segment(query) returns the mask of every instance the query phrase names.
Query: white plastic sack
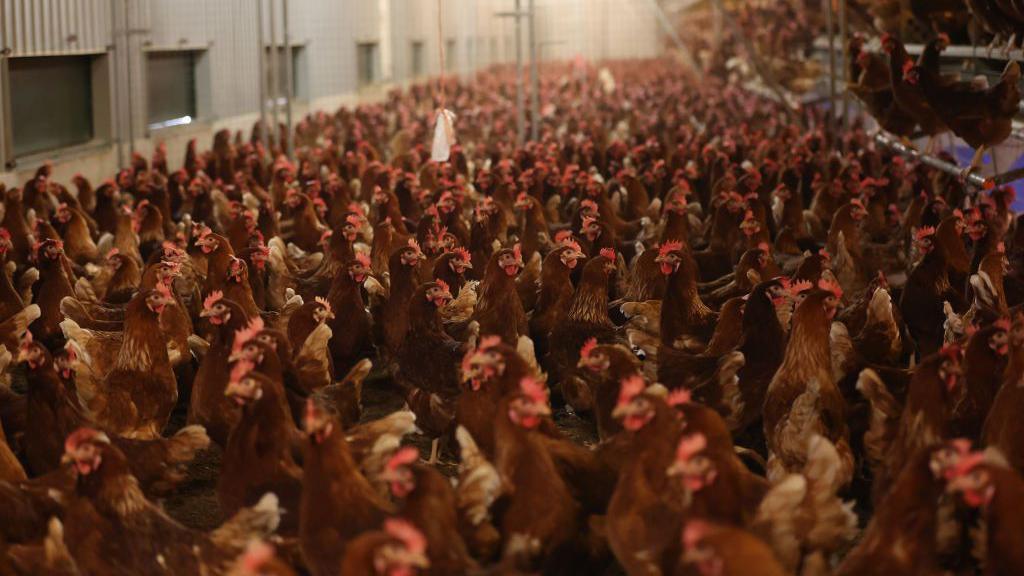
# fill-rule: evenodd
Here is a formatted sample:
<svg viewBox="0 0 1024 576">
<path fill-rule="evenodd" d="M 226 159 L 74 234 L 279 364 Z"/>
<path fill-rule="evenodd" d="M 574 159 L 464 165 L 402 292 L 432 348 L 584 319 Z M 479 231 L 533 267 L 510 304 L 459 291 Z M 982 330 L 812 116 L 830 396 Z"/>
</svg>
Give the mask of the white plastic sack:
<svg viewBox="0 0 1024 576">
<path fill-rule="evenodd" d="M 451 149 L 454 145 L 456 141 L 455 134 L 453 126 L 456 115 L 448 109 L 442 109 L 438 113 L 435 119 L 435 125 L 432 145 L 431 160 L 437 162 L 444 162 L 448 160 L 450 155 Z"/>
</svg>

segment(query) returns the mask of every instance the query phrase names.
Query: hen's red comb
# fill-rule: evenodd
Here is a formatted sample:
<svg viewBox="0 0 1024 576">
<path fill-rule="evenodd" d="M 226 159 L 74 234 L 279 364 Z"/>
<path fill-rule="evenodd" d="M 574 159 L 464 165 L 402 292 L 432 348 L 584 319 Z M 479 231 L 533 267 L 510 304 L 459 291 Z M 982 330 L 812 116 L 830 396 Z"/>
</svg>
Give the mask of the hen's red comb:
<svg viewBox="0 0 1024 576">
<path fill-rule="evenodd" d="M 620 392 L 618 398 L 618 405 L 624 405 L 630 402 L 646 388 L 646 384 L 642 376 L 635 374 L 620 381 Z"/>
<path fill-rule="evenodd" d="M 419 453 L 416 447 L 410 446 L 405 446 L 394 453 L 388 460 L 385 466 L 387 470 L 394 470 L 402 466 L 406 466 L 417 461 L 419 457 Z"/>
<path fill-rule="evenodd" d="M 692 399 L 692 393 L 689 389 L 683 388 L 679 388 L 670 392 L 666 400 L 667 404 L 672 407 L 676 407 L 690 403 Z"/>
<path fill-rule="evenodd" d="M 589 358 L 590 354 L 598 345 L 597 339 L 593 337 L 588 339 L 581 348 L 580 353 L 580 358 Z"/>
<path fill-rule="evenodd" d="M 930 226 L 925 226 L 920 228 L 919 228 L 915 234 L 915 238 L 920 241 L 934 235 L 936 231 L 934 227 Z"/>
<path fill-rule="evenodd" d="M 204 300 L 203 306 L 205 310 L 209 310 L 219 301 L 223 298 L 223 294 L 220 290 L 215 290 L 208 295 Z"/>
<path fill-rule="evenodd" d="M 664 256 L 671 252 L 677 252 L 682 250 L 683 246 L 682 241 L 670 241 L 663 243 L 659 249 L 659 255 Z"/>
<path fill-rule="evenodd" d="M 531 377 L 525 377 L 520 380 L 520 389 L 522 393 L 528 397 L 534 402 L 538 404 L 545 404 L 547 401 L 547 392 L 543 384 Z"/>
<path fill-rule="evenodd" d="M 615 263 L 616 261 L 616 251 L 612 248 L 604 248 L 600 250 L 600 255 L 609 260 L 610 262 Z"/>
<path fill-rule="evenodd" d="M 699 432 L 694 434 L 682 437 L 679 441 L 676 452 L 676 460 L 682 462 L 687 462 L 694 456 L 703 451 L 707 446 L 707 440 L 704 434 Z"/>
<path fill-rule="evenodd" d="M 387 534 L 393 538 L 402 542 L 403 545 L 409 552 L 417 554 L 423 554 L 427 548 L 427 542 L 422 533 L 409 522 L 396 518 L 391 518 L 384 521 L 384 529 Z"/>
</svg>

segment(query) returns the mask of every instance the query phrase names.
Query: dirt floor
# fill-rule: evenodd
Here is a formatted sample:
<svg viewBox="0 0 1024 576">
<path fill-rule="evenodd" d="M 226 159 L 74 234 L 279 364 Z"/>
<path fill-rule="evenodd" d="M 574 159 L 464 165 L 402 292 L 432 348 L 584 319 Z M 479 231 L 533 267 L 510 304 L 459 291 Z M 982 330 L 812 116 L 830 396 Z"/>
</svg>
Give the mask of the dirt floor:
<svg viewBox="0 0 1024 576">
<path fill-rule="evenodd" d="M 186 526 L 199 530 L 209 530 L 217 527 L 222 520 L 217 500 L 216 489 L 222 453 L 218 446 L 212 445 L 210 449 L 200 452 L 190 467 L 187 481 L 178 486 L 174 494 L 163 501 L 164 507 L 171 516 Z M 362 421 L 371 421 L 403 408 L 404 401 L 389 378 L 382 373 L 372 373 L 364 383 Z M 556 423 L 570 439 L 580 444 L 589 445 L 597 441 L 596 431 L 593 424 L 568 411 L 564 407 L 553 410 Z M 456 476 L 458 462 L 456 445 L 444 447 L 437 468 L 447 476 Z M 431 448 L 431 439 L 418 433 L 406 437 L 406 442 L 417 447 L 424 458 L 428 456 Z M 184 425 L 184 412 L 179 409 L 172 418 L 171 431 Z M 179 406 L 187 406 L 187 402 L 179 402 Z"/>
</svg>

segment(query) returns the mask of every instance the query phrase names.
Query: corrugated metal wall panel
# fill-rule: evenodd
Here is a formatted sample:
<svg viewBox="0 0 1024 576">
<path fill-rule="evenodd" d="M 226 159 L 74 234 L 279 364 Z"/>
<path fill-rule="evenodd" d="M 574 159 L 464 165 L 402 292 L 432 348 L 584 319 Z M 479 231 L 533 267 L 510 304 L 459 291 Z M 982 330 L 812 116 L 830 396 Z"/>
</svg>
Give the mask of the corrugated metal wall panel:
<svg viewBox="0 0 1024 576">
<path fill-rule="evenodd" d="M 110 3 L 117 0 L 3 0 L 1 8 L 6 11 L 5 26 L 7 46 L 11 48 L 13 57 L 26 56 L 65 55 L 87 52 L 104 52 L 112 41 L 110 26 Z"/>
</svg>

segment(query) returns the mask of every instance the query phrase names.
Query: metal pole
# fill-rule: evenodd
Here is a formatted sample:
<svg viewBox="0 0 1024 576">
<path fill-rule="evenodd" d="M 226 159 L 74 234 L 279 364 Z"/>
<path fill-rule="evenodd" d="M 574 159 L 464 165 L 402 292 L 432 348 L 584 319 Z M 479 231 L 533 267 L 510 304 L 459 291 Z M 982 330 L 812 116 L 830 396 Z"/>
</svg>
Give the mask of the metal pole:
<svg viewBox="0 0 1024 576">
<path fill-rule="evenodd" d="M 116 32 L 117 28 L 116 7 L 112 2 L 110 8 L 110 23 L 111 34 L 114 40 L 111 46 L 109 61 L 112 88 L 111 93 L 112 106 L 111 111 L 112 128 L 117 150 L 117 169 L 120 170 L 124 165 L 123 135 L 122 133 L 121 108 L 118 103 L 120 99 L 120 75 L 119 71 L 121 50 L 117 46 L 117 39 Z"/>
<path fill-rule="evenodd" d="M 883 134 L 880 133 L 874 137 L 876 142 L 902 155 L 916 160 L 924 164 L 954 176 L 961 176 L 964 170 L 957 165 L 923 153 Z M 1006 183 L 1021 178 L 1024 174 L 1024 170 L 1015 170 L 1008 173 L 987 178 L 973 172 L 965 176 L 966 183 L 981 188 L 986 188 Z"/>
<path fill-rule="evenodd" d="M 523 66 L 522 33 L 522 29 L 520 12 L 521 8 L 521 0 L 515 0 L 515 7 L 516 63 L 516 95 L 517 117 L 517 145 L 521 146 L 525 138 L 525 108 L 523 78 L 522 70 Z"/>
<path fill-rule="evenodd" d="M 280 90 L 278 71 L 277 34 L 276 28 L 275 7 L 275 0 L 270 0 L 269 5 L 270 47 L 270 82 L 271 86 L 270 95 L 271 103 L 273 143 L 280 148 L 281 144 L 279 137 L 279 115 L 278 98 Z"/>
<path fill-rule="evenodd" d="M 535 0 L 529 0 L 529 35 L 531 67 L 531 141 L 535 142 L 539 140 L 540 121 L 540 105 L 539 94 L 540 90 L 539 75 L 539 67 L 536 32 L 536 17 Z"/>
<path fill-rule="evenodd" d="M 833 24 L 834 20 L 834 12 L 832 0 L 823 0 L 826 4 L 826 24 L 829 43 L 829 82 L 830 106 L 828 116 L 828 126 L 830 129 L 835 127 L 835 112 L 837 88 L 836 83 L 835 33 Z M 830 140 L 834 138 L 834 130 L 828 130 Z"/>
<path fill-rule="evenodd" d="M 267 123 L 266 106 L 267 93 L 266 78 L 266 65 L 263 26 L 264 22 L 263 11 L 263 0 L 257 0 L 256 4 L 257 10 L 257 33 L 258 67 L 259 103 L 261 135 L 261 139 L 265 150 L 269 153 L 269 127 Z"/>
<path fill-rule="evenodd" d="M 12 120 L 10 98 L 10 80 L 8 62 L 8 53 L 10 49 L 6 32 L 6 7 L 0 5 L 0 167 L 5 167 L 10 165 L 13 158 L 13 129 L 11 125 Z"/>
<path fill-rule="evenodd" d="M 849 57 L 849 36 L 847 6 L 847 0 L 839 0 L 839 27 L 840 39 L 842 44 L 843 64 L 842 68 L 843 72 L 844 85 L 852 81 L 852 78 L 847 78 Z M 842 90 L 842 113 L 844 129 L 846 132 L 850 130 L 852 122 L 850 115 L 852 109 L 849 90 Z"/>
<path fill-rule="evenodd" d="M 293 155 L 293 136 L 292 132 L 293 126 L 292 107 L 294 74 L 292 62 L 292 49 L 289 28 L 289 0 L 282 0 L 282 16 L 284 40 L 285 60 L 284 66 L 285 70 L 285 90 L 286 102 L 285 106 L 286 122 L 287 131 L 286 136 L 286 154 L 290 160 Z"/>
<path fill-rule="evenodd" d="M 132 63 L 132 57 L 130 25 L 130 0 L 125 0 L 124 5 L 124 27 L 123 32 L 125 52 L 126 72 L 127 112 L 129 150 L 134 157 L 135 151 L 134 112 L 133 84 Z"/>
</svg>

